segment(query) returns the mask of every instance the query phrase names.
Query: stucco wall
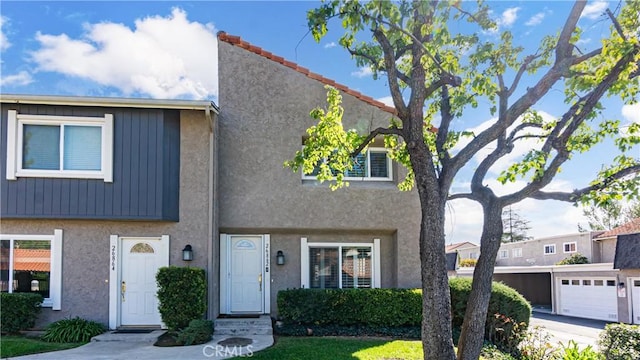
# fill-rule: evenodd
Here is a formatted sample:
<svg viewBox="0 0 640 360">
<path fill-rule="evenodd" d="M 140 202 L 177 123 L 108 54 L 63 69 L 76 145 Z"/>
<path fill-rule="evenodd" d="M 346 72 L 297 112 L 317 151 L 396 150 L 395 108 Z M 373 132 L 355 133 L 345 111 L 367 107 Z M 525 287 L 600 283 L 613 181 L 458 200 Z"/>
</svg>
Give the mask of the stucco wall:
<svg viewBox="0 0 640 360">
<path fill-rule="evenodd" d="M 108 324 L 109 294 L 109 241 L 110 235 L 133 237 L 158 237 L 162 235 L 170 235 L 170 264 L 186 265 L 182 260 L 181 251 L 186 244 L 192 244 L 195 259 L 188 266 L 207 268 L 208 219 L 211 215 L 208 193 L 209 175 L 209 126 L 202 111 L 182 111 L 180 128 L 181 134 L 180 183 L 180 222 L 128 222 L 106 221 L 56 220 L 2 220 L 2 234 L 42 234 L 51 235 L 55 229 L 63 229 L 62 270 L 62 310 L 56 311 L 45 308 L 38 322 L 38 326 L 66 317 L 78 316 Z M 215 257 L 217 260 L 217 250 L 214 246 Z M 218 302 L 216 293 L 215 307 Z M 217 275 L 214 281 L 217 286 Z"/>
<path fill-rule="evenodd" d="M 296 151 L 301 149 L 302 141 L 306 129 L 315 123 L 309 116 L 310 109 L 319 106 L 326 107 L 326 91 L 322 83 L 275 62 L 224 42 L 219 42 L 219 99 L 221 111 L 219 124 L 221 136 L 219 145 L 220 173 L 220 231 L 230 233 L 276 233 L 283 231 L 303 234 L 312 231 L 332 231 L 336 234 L 363 231 L 380 234 L 396 233 L 397 242 L 397 256 L 395 268 L 389 270 L 398 287 L 419 287 L 420 280 L 418 242 L 420 210 L 416 192 L 402 193 L 397 188 L 397 179 L 402 176 L 399 166 L 394 166 L 394 182 L 352 182 L 350 187 L 332 192 L 327 184 L 318 184 L 313 181 L 302 181 L 300 174 L 283 167 L 283 161 L 293 158 Z M 388 125 L 391 115 L 348 95 L 343 95 L 344 119 L 346 126 L 365 131 L 374 127 Z M 298 256 L 293 253 L 289 258 L 293 261 Z"/>
<path fill-rule="evenodd" d="M 595 243 L 598 248 L 600 253 L 600 262 L 614 262 L 616 247 L 616 238 L 609 238 L 611 239 L 599 240 Z"/>
<path fill-rule="evenodd" d="M 496 262 L 496 266 L 516 266 L 539 265 L 553 265 L 562 260 L 574 254 L 572 253 L 564 253 L 563 248 L 563 244 L 569 242 L 577 242 L 577 252 L 585 256 L 592 261 L 594 247 L 597 245 L 591 240 L 591 233 L 580 233 L 575 234 L 558 236 L 511 243 L 506 243 L 501 245 Z M 556 254 L 544 255 L 544 245 L 556 244 Z M 522 257 L 513 258 L 513 250 L 517 248 L 522 248 Z M 508 249 L 508 258 L 500 258 L 500 251 Z"/>
</svg>

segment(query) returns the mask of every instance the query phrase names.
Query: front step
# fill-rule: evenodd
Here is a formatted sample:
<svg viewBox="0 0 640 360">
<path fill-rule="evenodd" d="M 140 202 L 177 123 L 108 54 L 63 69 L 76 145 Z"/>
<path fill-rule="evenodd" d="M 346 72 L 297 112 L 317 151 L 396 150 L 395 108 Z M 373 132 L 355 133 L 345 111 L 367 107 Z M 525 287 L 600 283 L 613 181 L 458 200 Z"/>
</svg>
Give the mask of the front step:
<svg viewBox="0 0 640 360">
<path fill-rule="evenodd" d="M 236 335 L 240 336 L 261 335 L 273 335 L 271 318 L 267 315 L 262 315 L 258 318 L 220 318 L 215 320 L 214 331 L 214 335 Z"/>
</svg>

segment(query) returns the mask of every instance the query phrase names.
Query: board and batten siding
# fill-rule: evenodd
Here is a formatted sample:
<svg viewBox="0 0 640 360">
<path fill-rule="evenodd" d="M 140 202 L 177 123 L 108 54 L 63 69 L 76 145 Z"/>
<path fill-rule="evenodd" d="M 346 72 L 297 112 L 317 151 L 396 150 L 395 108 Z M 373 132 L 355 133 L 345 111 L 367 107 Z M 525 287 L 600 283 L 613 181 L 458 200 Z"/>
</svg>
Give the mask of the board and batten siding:
<svg viewBox="0 0 640 360">
<path fill-rule="evenodd" d="M 180 116 L 177 110 L 119 108 L 11 104 L 1 104 L 0 171 L 0 216 L 6 218 L 150 220 L 178 221 L 180 161 Z M 6 180 L 8 110 L 15 110 L 20 114 L 75 116 L 103 116 L 108 113 L 114 116 L 113 173 L 113 183 L 108 183 L 100 179 L 76 179 L 21 177 L 16 180 Z"/>
</svg>

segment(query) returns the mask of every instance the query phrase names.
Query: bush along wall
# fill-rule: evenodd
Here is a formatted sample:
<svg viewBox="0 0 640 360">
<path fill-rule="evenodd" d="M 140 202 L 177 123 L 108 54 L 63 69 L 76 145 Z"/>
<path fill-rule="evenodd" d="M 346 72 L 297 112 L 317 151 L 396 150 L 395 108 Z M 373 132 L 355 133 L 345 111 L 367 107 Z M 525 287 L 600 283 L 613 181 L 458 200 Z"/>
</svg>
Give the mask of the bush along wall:
<svg viewBox="0 0 640 360">
<path fill-rule="evenodd" d="M 191 320 L 203 319 L 205 313 L 207 304 L 206 293 L 207 289 L 206 282 L 206 277 L 204 269 L 196 268 L 171 266 L 160 268 L 156 276 L 158 290 L 159 310 L 163 321 L 170 331 L 178 331 L 188 327 Z"/>
<path fill-rule="evenodd" d="M 20 331 L 32 328 L 41 310 L 41 306 L 43 298 L 40 294 L 30 293 L 0 293 L 0 299 L 2 311 L 0 313 L 1 331 L 4 333 L 16 333 Z"/>
<path fill-rule="evenodd" d="M 420 338 L 422 298 L 420 289 L 288 289 L 279 292 L 277 301 L 280 326 L 276 326 L 276 331 L 283 335 L 382 335 Z M 486 338 L 499 343 L 502 339 L 495 334 L 510 337 L 511 323 L 524 324 L 515 328 L 523 332 L 530 321 L 531 305 L 515 290 L 501 283 L 494 283 L 486 323 Z M 457 278 L 450 281 L 452 308 L 452 325 L 456 330 L 461 327 L 471 287 L 471 278 Z"/>
</svg>

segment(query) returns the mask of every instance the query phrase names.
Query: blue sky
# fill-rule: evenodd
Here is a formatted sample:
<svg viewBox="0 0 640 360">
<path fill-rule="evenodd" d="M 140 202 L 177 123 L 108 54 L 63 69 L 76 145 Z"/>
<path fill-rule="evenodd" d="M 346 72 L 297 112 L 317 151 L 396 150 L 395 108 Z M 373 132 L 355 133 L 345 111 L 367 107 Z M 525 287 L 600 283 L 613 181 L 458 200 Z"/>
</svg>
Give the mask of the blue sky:
<svg viewBox="0 0 640 360">
<path fill-rule="evenodd" d="M 2 93 L 205 99 L 217 100 L 217 52 L 215 35 L 217 31 L 225 31 L 375 98 L 389 102 L 389 93 L 384 78 L 374 82 L 368 69 L 359 69 L 344 49 L 336 45 L 340 33 L 340 23 L 331 23 L 328 36 L 318 44 L 308 32 L 306 25 L 306 11 L 316 6 L 318 2 L 225 2 L 211 1 L 177 2 L 168 1 L 116 2 L 71 1 L 63 2 L 2 1 L 0 9 L 2 28 L 0 40 L 1 57 L 0 84 Z M 566 1 L 496 1 L 489 3 L 501 29 L 510 29 L 514 34 L 515 41 L 532 50 L 538 45 L 542 36 L 559 30 L 572 4 Z M 514 207 L 531 223 L 530 235 L 540 237 L 576 232 L 578 223 L 586 224 L 579 208 L 556 202 L 526 201 Z M 577 156 L 552 185 L 553 189 L 568 190 L 584 186 L 597 170 L 613 156 L 612 148 L 606 144 L 587 155 Z M 447 241 L 477 241 L 481 225 L 481 214 L 477 205 L 464 201 L 452 202 L 448 216 Z M 585 30 L 583 40 L 578 45 L 584 52 L 597 48 L 600 38 L 608 33 L 609 23 L 601 14 L 608 5 L 614 11 L 618 4 L 597 1 L 589 3 L 579 23 Z M 606 102 L 608 116 L 619 118 L 624 122 L 640 122 L 640 106 L 623 106 L 618 100 L 611 99 Z M 458 128 L 479 128 L 491 118 L 482 102 L 480 108 L 469 112 L 454 125 Z M 560 116 L 562 109 L 562 89 L 556 88 L 536 107 L 550 116 Z M 456 183 L 455 189 L 464 189 L 474 162 Z M 467 24 L 451 23 L 452 31 L 465 29 Z M 480 36 L 497 38 L 497 34 L 484 33 Z M 515 151 L 514 160 L 523 153 Z"/>
</svg>

